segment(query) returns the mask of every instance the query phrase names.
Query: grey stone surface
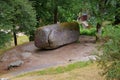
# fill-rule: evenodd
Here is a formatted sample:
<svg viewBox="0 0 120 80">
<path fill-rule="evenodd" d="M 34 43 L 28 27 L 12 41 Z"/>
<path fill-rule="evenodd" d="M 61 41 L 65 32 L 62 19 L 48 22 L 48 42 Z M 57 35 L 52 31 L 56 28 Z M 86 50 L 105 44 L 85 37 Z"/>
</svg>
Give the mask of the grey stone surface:
<svg viewBox="0 0 120 80">
<path fill-rule="evenodd" d="M 18 67 L 22 65 L 24 62 L 25 61 L 19 60 L 12 62 L 8 65 L 8 70 L 9 70 L 14 67 Z"/>
<path fill-rule="evenodd" d="M 25 52 L 21 53 L 22 58 L 25 59 L 26 59 L 32 56 L 32 53 L 28 52 Z"/>
<path fill-rule="evenodd" d="M 72 23 L 69 23 L 55 24 L 42 27 L 41 27 L 36 30 L 35 37 L 35 46 L 41 49 L 52 49 L 62 46 L 66 44 L 72 43 L 78 40 L 79 38 L 79 28 L 78 23 L 74 23 L 76 22 Z"/>
</svg>

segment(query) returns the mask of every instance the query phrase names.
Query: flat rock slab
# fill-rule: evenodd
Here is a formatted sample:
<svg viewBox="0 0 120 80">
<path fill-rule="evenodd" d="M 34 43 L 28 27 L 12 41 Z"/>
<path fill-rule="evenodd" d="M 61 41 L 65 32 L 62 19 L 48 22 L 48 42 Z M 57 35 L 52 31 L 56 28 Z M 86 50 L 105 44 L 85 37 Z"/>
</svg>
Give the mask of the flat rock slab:
<svg viewBox="0 0 120 80">
<path fill-rule="evenodd" d="M 74 22 L 70 22 L 72 23 L 62 23 L 50 25 L 44 26 L 37 29 L 35 33 L 35 46 L 41 49 L 52 49 L 57 48 L 64 45 L 75 42 L 79 39 L 79 34 L 80 34 L 79 30 L 79 26 L 78 23 Z"/>
<path fill-rule="evenodd" d="M 22 65 L 24 62 L 25 61 L 19 60 L 12 62 L 8 65 L 8 70 L 9 70 L 14 67 L 18 67 Z"/>
</svg>

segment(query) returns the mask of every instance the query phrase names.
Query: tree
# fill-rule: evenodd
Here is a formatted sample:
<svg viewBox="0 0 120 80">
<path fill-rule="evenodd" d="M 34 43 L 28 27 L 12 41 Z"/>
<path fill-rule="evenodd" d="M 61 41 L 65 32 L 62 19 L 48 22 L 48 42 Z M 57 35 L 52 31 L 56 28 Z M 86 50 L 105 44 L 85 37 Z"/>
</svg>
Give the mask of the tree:
<svg viewBox="0 0 120 80">
<path fill-rule="evenodd" d="M 17 40 L 16 33 L 19 32 L 23 32 L 29 36 L 31 30 L 35 29 L 36 21 L 36 14 L 34 9 L 33 8 L 31 3 L 27 0 L 1 0 L 0 3 L 0 29 L 1 29 L 5 30 L 3 31 L 10 30 L 13 32 L 14 38 L 14 42 L 16 46 L 17 44 Z"/>
<path fill-rule="evenodd" d="M 104 40 L 103 42 L 105 43 L 101 46 L 102 48 L 103 54 L 98 55 L 98 60 L 97 58 L 98 63 L 101 67 L 103 70 L 102 72 L 104 77 L 105 75 L 106 79 L 107 80 L 120 80 L 120 37 L 119 39 L 120 33 L 119 35 L 120 30 L 120 26 L 118 25 L 119 26 L 114 26 L 107 25 L 108 26 L 104 27 L 104 38 L 106 38 L 102 40 Z M 118 22 L 120 18 L 119 14 L 120 15 L 119 5 L 120 1 L 118 0 L 86 0 L 86 2 L 85 2 L 87 6 L 86 6 L 88 13 L 89 15 L 90 13 L 90 19 L 97 28 L 98 29 L 100 29 L 96 32 L 99 32 L 99 30 L 102 30 L 103 25 L 101 24 L 105 21 L 111 21 L 111 24 L 112 25 L 112 21 L 113 22 L 117 20 Z M 101 33 L 97 38 L 99 39 L 101 35 Z"/>
<path fill-rule="evenodd" d="M 105 32 L 104 35 L 105 33 L 104 37 L 106 41 L 101 47 L 101 49 L 103 52 L 103 54 L 102 55 L 98 55 L 98 60 L 97 58 L 98 63 L 102 70 L 102 75 L 106 77 L 106 80 L 120 80 L 120 37 L 119 39 L 120 33 L 119 34 L 120 30 L 120 25 L 119 25 L 115 27 L 113 26 L 109 26 L 105 28 Z"/>
<path fill-rule="evenodd" d="M 120 37 L 119 31 L 120 33 L 120 28 L 119 24 L 118 26 L 114 26 L 106 25 L 108 26 L 104 27 L 104 38 L 105 38 L 103 42 L 105 43 L 101 46 L 102 48 L 103 54 L 98 55 L 98 63 L 101 67 L 103 70 L 103 74 L 106 78 L 106 80 L 120 80 L 120 40 L 119 35 Z M 119 2 L 119 0 L 89 0 L 91 1 L 90 6 L 91 6 L 90 8 L 92 17 L 94 17 L 97 27 L 101 29 L 101 27 L 103 27 L 102 23 L 107 20 L 108 21 L 114 22 L 116 19 L 116 15 L 119 20 L 120 18 L 118 15 L 120 15 L 119 11 L 119 7 L 117 6 Z"/>
<path fill-rule="evenodd" d="M 29 0 L 31 1 L 35 4 L 33 5 L 35 8 L 37 13 L 37 17 L 38 25 L 36 26 L 41 26 L 43 25 L 55 23 L 59 21 L 62 22 L 69 21 L 73 21 L 71 20 L 77 19 L 77 15 L 79 11 L 79 10 L 82 6 L 80 5 L 81 1 L 79 0 L 68 0 L 70 1 L 66 0 Z"/>
<path fill-rule="evenodd" d="M 88 5 L 87 9 L 88 9 L 89 14 L 91 15 L 90 20 L 91 18 L 93 22 L 94 19 L 94 24 L 95 24 L 97 29 L 97 33 L 98 33 L 96 37 L 97 41 L 100 37 L 102 32 L 102 27 L 103 27 L 102 23 L 105 21 L 109 21 L 114 22 L 115 18 L 116 6 L 117 0 L 87 0 L 86 2 Z"/>
<path fill-rule="evenodd" d="M 8 36 L 8 33 L 4 32 L 10 29 L 12 29 L 12 27 L 10 26 L 13 26 L 9 23 L 11 22 L 7 19 L 9 19 L 13 16 L 9 15 L 12 13 L 12 9 L 11 6 L 7 5 L 4 1 L 1 0 L 0 3 L 0 47 L 1 47 L 5 46 L 6 42 L 9 42 L 10 40 L 10 36 Z"/>
<path fill-rule="evenodd" d="M 115 24 L 119 24 L 120 22 L 120 1 L 117 1 L 116 6 L 115 19 L 114 25 Z"/>
</svg>

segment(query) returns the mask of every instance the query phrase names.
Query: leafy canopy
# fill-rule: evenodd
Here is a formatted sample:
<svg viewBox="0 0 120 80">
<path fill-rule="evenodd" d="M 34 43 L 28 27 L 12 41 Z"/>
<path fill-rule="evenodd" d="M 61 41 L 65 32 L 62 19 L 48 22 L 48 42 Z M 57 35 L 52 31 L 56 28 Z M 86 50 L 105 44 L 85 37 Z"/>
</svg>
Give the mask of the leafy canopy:
<svg viewBox="0 0 120 80">
<path fill-rule="evenodd" d="M 82 8 L 81 2 L 83 1 L 79 0 L 28 0 L 34 3 L 33 7 L 34 6 L 35 7 L 37 14 L 37 19 L 39 24 L 38 27 L 44 25 L 48 24 L 52 24 L 53 23 L 54 15 L 54 10 L 57 6 L 57 15 L 58 21 L 62 22 L 66 22 L 76 20 L 78 15 L 77 15 L 80 10 L 80 8 Z"/>
<path fill-rule="evenodd" d="M 1 32 L 5 34 L 1 34 L 0 40 L 2 40 L 0 41 L 6 43 L 6 39 L 5 41 L 2 37 L 6 35 L 7 35 L 9 34 L 4 32 L 8 31 L 7 32 L 9 31 L 7 30 L 13 31 L 11 30 L 15 29 L 15 31 L 20 32 L 24 32 L 24 33 L 29 35 L 29 32 L 34 29 L 35 29 L 36 21 L 36 13 L 32 6 L 32 4 L 27 0 L 0 0 L 0 33 L 2 29 L 3 32 Z M 6 38 L 8 38 L 7 36 Z"/>
</svg>

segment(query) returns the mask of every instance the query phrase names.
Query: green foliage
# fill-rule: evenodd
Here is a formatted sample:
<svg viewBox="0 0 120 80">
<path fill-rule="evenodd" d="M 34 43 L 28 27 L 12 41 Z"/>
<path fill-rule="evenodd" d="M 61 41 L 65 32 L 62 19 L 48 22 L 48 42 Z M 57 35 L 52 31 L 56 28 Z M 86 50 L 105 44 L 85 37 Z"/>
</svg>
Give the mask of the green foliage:
<svg viewBox="0 0 120 80">
<path fill-rule="evenodd" d="M 30 31 L 35 29 L 36 21 L 36 15 L 35 11 L 31 5 L 30 1 L 29 3 L 28 0 L 14 0 L 12 6 L 13 4 L 14 12 L 14 16 L 13 14 L 14 17 L 11 22 L 13 22 L 13 25 L 18 26 L 19 26 L 19 27 L 18 31 L 23 32 L 24 32 L 29 35 L 29 33 Z"/>
<path fill-rule="evenodd" d="M 12 7 L 12 5 L 11 7 L 9 3 L 8 5 L 9 1 L 8 2 L 3 0 L 0 0 L 0 30 L 3 29 L 5 30 L 12 29 L 11 25 L 12 26 L 10 19 L 14 18 L 13 17 L 13 15 L 14 9 Z"/>
<path fill-rule="evenodd" d="M 111 21 L 115 20 L 114 19 L 116 8 L 116 2 L 118 1 L 114 0 L 88 0 L 89 3 L 88 10 L 90 10 L 90 14 L 92 15 L 91 19 L 93 16 L 96 22 L 97 23 L 101 23 L 106 20 Z"/>
<path fill-rule="evenodd" d="M 0 31 L 0 48 L 5 47 L 3 46 L 7 45 L 8 42 L 10 42 L 11 38 L 10 39 L 11 35 L 10 33 L 5 33 L 7 32 Z"/>
<path fill-rule="evenodd" d="M 107 42 L 106 41 L 102 47 L 103 53 L 103 54 L 98 56 L 98 61 L 100 65 L 103 70 L 103 75 L 105 75 L 107 80 L 120 80 L 120 26 L 107 26 L 105 29 L 105 33 L 104 33 L 105 35 L 104 36 Z"/>
<path fill-rule="evenodd" d="M 68 0 L 70 1 L 66 0 L 29 0 L 31 1 L 35 4 L 33 5 L 35 8 L 37 13 L 38 27 L 41 26 L 48 24 L 52 24 L 54 19 L 54 10 L 57 6 L 57 17 L 59 22 L 70 22 L 74 20 L 75 18 L 76 20 L 78 15 L 79 9 L 83 6 L 79 4 L 82 2 L 79 0 Z"/>
<path fill-rule="evenodd" d="M 103 22 L 106 21 L 112 21 L 112 23 L 115 19 L 115 15 L 116 15 L 118 14 L 115 14 L 119 12 L 118 8 L 119 10 L 118 6 L 116 9 L 116 6 L 119 1 L 120 0 L 81 0 L 83 8 L 80 8 L 83 10 L 80 10 L 80 12 L 85 13 L 87 13 L 89 17 L 89 18 L 88 22 L 92 25 L 95 26 L 99 23 L 101 26 Z"/>
<path fill-rule="evenodd" d="M 83 35 L 95 36 L 96 32 L 96 28 L 93 28 L 95 27 L 88 29 L 84 29 L 81 25 L 80 28 L 80 34 Z"/>
<path fill-rule="evenodd" d="M 27 1 L 29 0 L 12 0 L 8 1 L 4 0 L 1 0 L 0 3 L 0 12 L 1 10 L 0 18 L 1 16 L 0 21 L 0 25 L 1 29 L 5 29 L 9 30 L 7 29 L 12 29 L 14 24 L 15 28 L 17 26 L 19 26 L 19 31 L 21 31 L 26 33 L 30 32 L 28 31 L 34 29 L 34 27 L 36 23 L 36 16 L 35 11 L 34 11 L 32 6 L 30 5 L 32 4 Z"/>
<path fill-rule="evenodd" d="M 53 19 L 52 15 L 51 17 L 51 11 L 50 13 L 51 9 L 50 11 L 51 5 L 49 2 L 52 0 L 28 0 L 32 2 L 33 2 L 33 7 L 34 7 L 36 11 L 36 15 L 38 23 L 37 22 L 37 27 L 45 25 L 49 23 L 52 23 Z"/>
<path fill-rule="evenodd" d="M 35 29 L 36 21 L 36 14 L 34 9 L 33 8 L 31 3 L 27 0 L 0 0 L 0 31 L 2 30 L 6 32 L 9 31 L 7 30 L 13 31 L 17 33 L 18 32 L 23 32 L 28 35 L 29 35 L 30 31 L 31 31 Z M 1 41 L 1 42 L 5 43 L 9 41 L 7 40 L 11 40 L 8 38 L 11 38 L 8 33 L 4 34 L 1 34 L 0 37 L 2 37 L 6 35 L 6 37 L 0 39 Z"/>
<path fill-rule="evenodd" d="M 82 1 L 78 0 L 68 0 L 70 1 L 66 0 L 62 0 L 61 5 L 59 2 L 58 11 L 58 17 L 60 22 L 66 22 L 64 21 L 70 22 L 77 19 L 78 15 L 78 14 L 80 10 L 83 6 L 82 5 Z"/>
</svg>

